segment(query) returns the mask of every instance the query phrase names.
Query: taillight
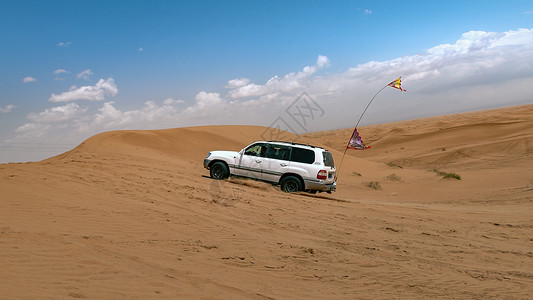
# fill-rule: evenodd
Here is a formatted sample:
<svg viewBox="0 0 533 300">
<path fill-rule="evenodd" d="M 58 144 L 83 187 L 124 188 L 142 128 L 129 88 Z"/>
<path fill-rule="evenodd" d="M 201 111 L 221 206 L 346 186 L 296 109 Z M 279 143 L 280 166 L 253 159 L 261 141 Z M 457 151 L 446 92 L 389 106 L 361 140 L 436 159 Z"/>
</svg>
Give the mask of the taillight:
<svg viewBox="0 0 533 300">
<path fill-rule="evenodd" d="M 317 179 L 327 179 L 327 171 L 325 170 L 320 170 L 317 175 Z"/>
</svg>

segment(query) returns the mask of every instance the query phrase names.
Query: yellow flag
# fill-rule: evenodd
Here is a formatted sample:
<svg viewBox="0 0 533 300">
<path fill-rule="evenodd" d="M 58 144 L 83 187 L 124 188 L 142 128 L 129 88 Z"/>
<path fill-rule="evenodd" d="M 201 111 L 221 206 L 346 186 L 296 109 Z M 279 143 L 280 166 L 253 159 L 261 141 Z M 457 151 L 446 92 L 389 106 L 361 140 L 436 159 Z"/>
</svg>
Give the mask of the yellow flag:
<svg viewBox="0 0 533 300">
<path fill-rule="evenodd" d="M 388 84 L 388 86 L 390 86 L 394 88 L 396 88 L 402 91 L 407 91 L 404 89 L 402 89 L 401 84 L 401 77 L 399 77 L 399 78 L 395 80 Z"/>
</svg>

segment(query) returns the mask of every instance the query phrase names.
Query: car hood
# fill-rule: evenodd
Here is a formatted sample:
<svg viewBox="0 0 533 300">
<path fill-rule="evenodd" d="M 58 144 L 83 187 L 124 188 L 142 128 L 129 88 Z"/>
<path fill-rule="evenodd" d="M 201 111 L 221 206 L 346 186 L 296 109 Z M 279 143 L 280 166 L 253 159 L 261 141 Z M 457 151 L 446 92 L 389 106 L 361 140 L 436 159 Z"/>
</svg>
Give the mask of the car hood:
<svg viewBox="0 0 533 300">
<path fill-rule="evenodd" d="M 240 155 L 239 152 L 233 151 L 210 151 L 211 155 L 210 158 L 213 157 L 220 157 L 235 158 Z"/>
</svg>

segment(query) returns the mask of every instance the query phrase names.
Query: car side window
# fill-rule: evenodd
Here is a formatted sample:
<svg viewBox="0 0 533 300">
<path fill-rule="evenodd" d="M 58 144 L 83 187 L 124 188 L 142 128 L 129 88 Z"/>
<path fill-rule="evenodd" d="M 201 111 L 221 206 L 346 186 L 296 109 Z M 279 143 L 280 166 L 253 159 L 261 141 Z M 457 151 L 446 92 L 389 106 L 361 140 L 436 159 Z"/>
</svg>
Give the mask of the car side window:
<svg viewBox="0 0 533 300">
<path fill-rule="evenodd" d="M 289 160 L 290 154 L 290 147 L 284 146 L 283 145 L 269 144 L 266 150 L 265 157 L 268 158 L 276 159 L 281 160 Z"/>
<path fill-rule="evenodd" d="M 296 162 L 311 164 L 314 163 L 315 159 L 315 155 L 314 151 L 306 149 L 295 147 L 292 148 L 291 159 L 289 160 Z"/>
<path fill-rule="evenodd" d="M 266 145 L 262 144 L 254 144 L 245 149 L 244 155 L 265 157 L 263 156 L 265 156 L 266 149 L 267 151 Z"/>
</svg>

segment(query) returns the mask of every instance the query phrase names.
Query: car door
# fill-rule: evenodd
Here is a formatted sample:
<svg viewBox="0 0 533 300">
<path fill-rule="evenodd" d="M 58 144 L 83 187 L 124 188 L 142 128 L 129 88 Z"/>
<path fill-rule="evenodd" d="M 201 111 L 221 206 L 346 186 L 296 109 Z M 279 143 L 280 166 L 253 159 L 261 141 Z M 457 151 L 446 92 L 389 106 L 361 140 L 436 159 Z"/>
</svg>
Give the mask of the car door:
<svg viewBox="0 0 533 300">
<path fill-rule="evenodd" d="M 258 179 L 262 179 L 262 172 L 263 166 L 264 156 L 266 149 L 266 144 L 262 143 L 256 143 L 249 146 L 241 151 L 239 161 L 238 161 L 234 171 L 235 175 L 253 178 Z"/>
<path fill-rule="evenodd" d="M 263 170 L 262 171 L 263 180 L 272 182 L 276 183 L 279 182 L 280 178 L 287 170 L 289 166 L 290 153 L 291 149 L 289 146 L 274 144 L 268 144 L 266 150 L 264 159 L 262 163 Z"/>
</svg>

